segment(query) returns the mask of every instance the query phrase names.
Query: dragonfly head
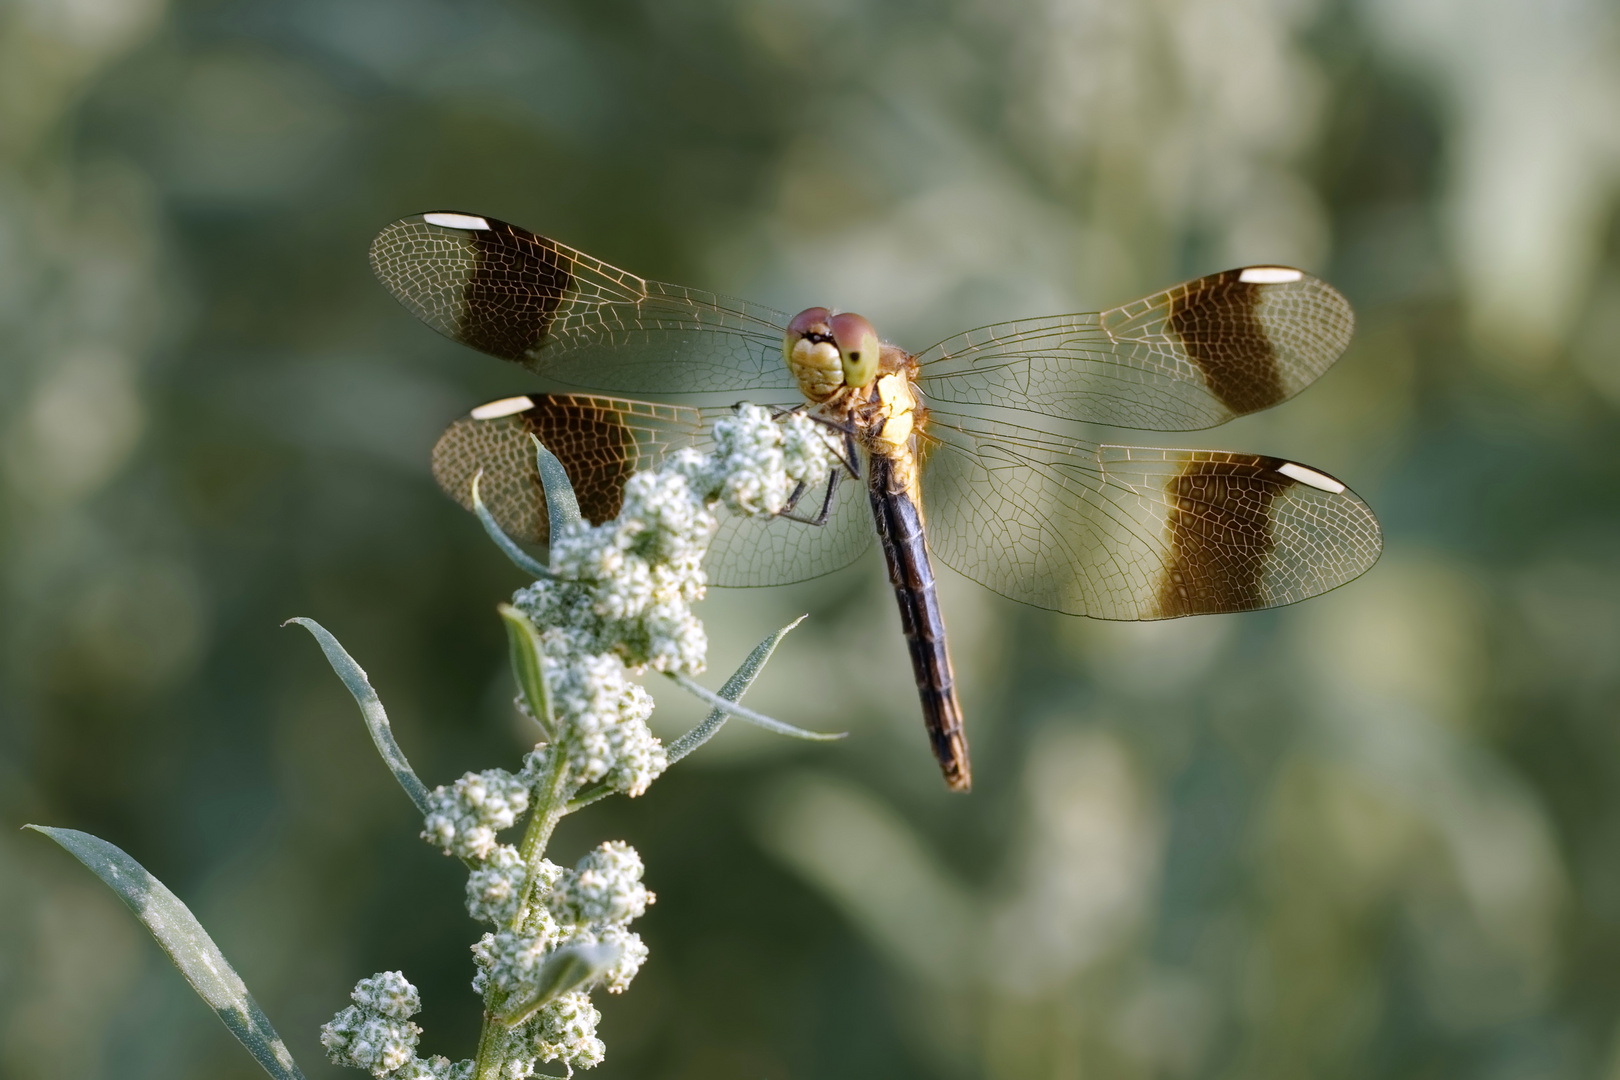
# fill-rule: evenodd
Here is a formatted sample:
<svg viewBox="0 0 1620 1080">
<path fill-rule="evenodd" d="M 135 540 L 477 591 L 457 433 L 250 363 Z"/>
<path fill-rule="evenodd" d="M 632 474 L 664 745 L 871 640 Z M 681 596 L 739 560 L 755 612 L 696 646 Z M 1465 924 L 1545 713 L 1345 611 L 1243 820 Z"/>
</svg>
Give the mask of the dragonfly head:
<svg viewBox="0 0 1620 1080">
<path fill-rule="evenodd" d="M 881 345 L 874 329 L 864 317 L 851 313 L 832 314 L 827 308 L 814 307 L 800 313 L 790 321 L 783 343 L 784 360 L 806 396 L 815 401 L 826 401 L 844 386 L 861 387 L 869 385 L 878 374 Z"/>
</svg>

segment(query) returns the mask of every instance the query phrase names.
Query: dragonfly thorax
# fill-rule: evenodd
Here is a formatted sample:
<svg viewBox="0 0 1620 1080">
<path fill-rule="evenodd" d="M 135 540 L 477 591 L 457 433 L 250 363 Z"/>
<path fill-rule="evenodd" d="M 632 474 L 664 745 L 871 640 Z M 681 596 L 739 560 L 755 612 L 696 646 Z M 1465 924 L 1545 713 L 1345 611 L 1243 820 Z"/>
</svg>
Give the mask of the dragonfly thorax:
<svg viewBox="0 0 1620 1080">
<path fill-rule="evenodd" d="M 878 376 L 881 347 L 874 329 L 864 317 L 853 313 L 834 314 L 824 307 L 814 307 L 801 312 L 790 322 L 783 341 L 784 360 L 807 399 L 818 403 L 828 401 L 844 387 L 867 387 Z"/>
</svg>

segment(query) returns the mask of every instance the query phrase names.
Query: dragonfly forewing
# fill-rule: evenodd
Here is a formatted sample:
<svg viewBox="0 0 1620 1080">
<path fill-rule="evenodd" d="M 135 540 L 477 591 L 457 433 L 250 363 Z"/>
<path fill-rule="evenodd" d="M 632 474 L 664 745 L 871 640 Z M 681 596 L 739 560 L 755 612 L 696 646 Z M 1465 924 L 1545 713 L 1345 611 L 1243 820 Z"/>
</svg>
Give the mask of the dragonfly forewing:
<svg viewBox="0 0 1620 1080">
<path fill-rule="evenodd" d="M 459 214 L 425 214 L 405 218 L 386 227 L 373 242 L 370 261 L 377 276 L 400 302 L 439 333 L 497 357 L 519 363 L 554 382 L 596 390 L 650 394 L 731 394 L 768 391 L 794 398 L 797 392 L 781 361 L 781 340 L 788 317 L 770 308 L 703 291 L 643 279 L 548 238 L 495 219 Z"/>
<path fill-rule="evenodd" d="M 1248 267 L 1200 278 L 1108 311 L 1023 320 L 976 328 L 919 353 L 921 386 L 931 403 L 1024 411 L 1076 421 L 1155 430 L 1193 430 L 1212 426 L 1286 400 L 1314 381 L 1345 350 L 1353 328 L 1353 314 L 1346 299 L 1329 285 L 1303 272 L 1281 267 Z"/>
</svg>

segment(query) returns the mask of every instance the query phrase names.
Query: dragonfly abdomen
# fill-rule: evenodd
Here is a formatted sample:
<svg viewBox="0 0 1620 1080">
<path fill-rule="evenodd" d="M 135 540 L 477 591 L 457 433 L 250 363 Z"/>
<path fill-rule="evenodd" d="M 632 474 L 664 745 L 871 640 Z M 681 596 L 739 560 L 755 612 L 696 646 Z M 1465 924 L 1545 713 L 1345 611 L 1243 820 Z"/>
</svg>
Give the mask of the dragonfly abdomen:
<svg viewBox="0 0 1620 1080">
<path fill-rule="evenodd" d="M 965 791 L 971 787 L 971 770 L 961 708 L 956 693 L 944 622 L 927 547 L 921 512 L 914 492 L 898 478 L 895 459 L 875 453 L 870 456 L 869 493 L 877 529 L 895 591 L 931 745 L 949 787 Z"/>
</svg>

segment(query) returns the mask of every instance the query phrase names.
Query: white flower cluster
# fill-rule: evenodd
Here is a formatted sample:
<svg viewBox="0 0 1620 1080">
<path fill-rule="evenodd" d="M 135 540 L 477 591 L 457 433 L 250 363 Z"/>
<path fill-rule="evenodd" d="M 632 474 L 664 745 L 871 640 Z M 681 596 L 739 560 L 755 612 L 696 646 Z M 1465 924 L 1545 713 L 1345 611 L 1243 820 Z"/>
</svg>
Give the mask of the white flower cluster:
<svg viewBox="0 0 1620 1080">
<path fill-rule="evenodd" d="M 470 872 L 466 888 L 467 909 L 473 918 L 500 926 L 508 925 L 515 921 L 527 890 L 529 874 L 517 847 L 502 844 L 497 846 L 488 858 Z"/>
<path fill-rule="evenodd" d="M 579 925 L 624 924 L 640 917 L 656 897 L 640 882 L 645 868 L 635 850 L 622 840 L 603 843 L 580 859 L 575 869 L 561 875 L 547 897 L 547 904 L 560 923 Z"/>
<path fill-rule="evenodd" d="M 639 795 L 668 764 L 662 748 L 645 725 L 653 702 L 643 689 L 626 678 L 625 667 L 691 675 L 701 673 L 708 640 L 690 606 L 706 591 L 701 562 L 716 526 L 713 508 L 717 502 L 742 515 L 779 513 L 800 483 L 811 487 L 822 482 L 836 463 L 824 428 L 799 413 L 776 418 L 768 409 L 747 405 L 714 425 L 715 452 L 705 455 L 689 449 L 670 456 L 657 470 L 634 475 L 627 482 L 620 516 L 597 527 L 582 521 L 552 538 L 552 574 L 517 594 L 513 601 L 542 631 L 547 677 L 572 772 L 581 783 L 605 782 L 631 795 Z"/>
<path fill-rule="evenodd" d="M 505 1064 L 501 1074 L 502 1080 L 518 1080 L 539 1075 L 536 1067 L 540 1062 L 562 1061 L 567 1068 L 589 1068 L 601 1062 L 605 1055 L 604 1043 L 594 1034 L 601 1016 L 585 992 L 577 991 L 562 995 L 543 1006 L 532 1019 L 515 1027 L 499 1029 L 491 1041 Z"/>
<path fill-rule="evenodd" d="M 513 825 L 528 808 L 531 779 L 526 776 L 515 776 L 498 768 L 478 773 L 467 773 L 449 789 L 440 786 L 428 794 L 429 810 L 425 817 L 422 837 L 445 852 L 462 858 L 482 860 L 489 858 L 496 848 L 496 833 Z"/>
<path fill-rule="evenodd" d="M 382 1080 L 469 1080 L 475 1064 L 470 1060 L 453 1064 L 439 1055 L 424 1060 L 416 1057 L 415 1050 L 422 1029 L 408 1019 L 421 1009 L 418 991 L 400 972 L 384 972 L 360 981 L 351 993 L 352 1004 L 321 1028 L 321 1040 L 332 1062 L 368 1070 Z"/>
<path fill-rule="evenodd" d="M 588 1068 L 600 1063 L 605 1053 L 605 1046 L 595 1033 L 601 1015 L 584 991 L 574 991 L 560 996 L 541 1009 L 534 1020 L 534 1046 L 540 1060 L 547 1062 L 560 1060 L 570 1067 Z"/>
<path fill-rule="evenodd" d="M 484 936 L 473 949 L 479 970 L 472 986 L 488 1000 L 520 1000 L 534 992 L 547 961 L 560 949 L 600 945 L 613 945 L 616 956 L 594 979 L 543 1004 L 534 1015 L 511 1030 L 520 1033 L 533 1056 L 540 1061 L 561 1060 L 570 1067 L 589 1067 L 601 1060 L 602 1045 L 594 1034 L 599 1015 L 588 999 L 588 991 L 597 984 L 616 994 L 627 988 L 647 957 L 646 945 L 626 924 L 642 915 L 655 898 L 641 881 L 644 865 L 633 848 L 621 842 L 606 842 L 584 856 L 573 870 L 564 871 L 547 861 L 544 876 L 551 884 L 543 903 L 530 912 L 521 931 L 506 929 Z"/>
<path fill-rule="evenodd" d="M 570 774 L 580 783 L 604 782 L 633 796 L 642 793 L 668 765 L 666 753 L 646 723 L 654 704 L 650 693 L 627 677 L 623 663 L 612 654 L 574 654 L 571 663 L 553 657 L 572 653 L 567 631 L 553 629 L 541 634 L 547 653 L 544 663 L 553 703 L 563 732 L 562 744 L 569 757 Z"/>
<path fill-rule="evenodd" d="M 693 478 L 693 486 L 703 491 L 706 498 L 720 500 L 734 513 L 748 515 L 780 513 L 800 482 L 812 489 L 827 477 L 837 460 L 829 445 L 828 430 L 798 412 L 776 419 L 768 410 L 749 406 L 714 426 L 715 451 L 704 463 L 701 473 Z"/>
<path fill-rule="evenodd" d="M 716 504 L 745 515 L 780 513 L 797 488 L 822 484 L 834 466 L 833 435 L 806 417 L 746 406 L 713 427 L 714 453 L 681 450 L 655 470 L 628 478 L 620 516 L 597 527 L 582 521 L 553 533 L 551 574 L 513 598 L 538 631 L 546 684 L 554 714 L 555 744 L 535 747 L 517 776 L 499 769 L 470 774 L 429 794 L 422 837 L 472 865 L 465 896 L 469 913 L 496 926 L 472 948 L 478 970 L 473 985 L 494 1015 L 521 1021 L 488 1029 L 479 1053 L 507 1080 L 534 1076 L 538 1062 L 562 1061 L 568 1069 L 593 1066 L 604 1058 L 590 990 L 625 991 L 647 958 L 647 947 L 628 927 L 655 899 L 641 881 L 644 867 L 637 853 L 624 842 L 603 843 L 567 871 L 544 859 L 527 865 L 520 849 L 497 841 L 540 798 L 549 815 L 584 785 L 601 783 L 637 796 L 668 766 L 664 749 L 647 727 L 653 699 L 627 675 L 649 667 L 669 674 L 696 675 L 703 670 L 707 636 L 690 607 L 706 591 L 701 562 L 716 527 Z M 469 1080 L 475 1063 L 416 1058 L 418 994 L 399 972 L 364 979 L 351 995 L 354 1003 L 321 1029 L 332 1062 L 363 1068 L 386 1080 Z"/>
</svg>

